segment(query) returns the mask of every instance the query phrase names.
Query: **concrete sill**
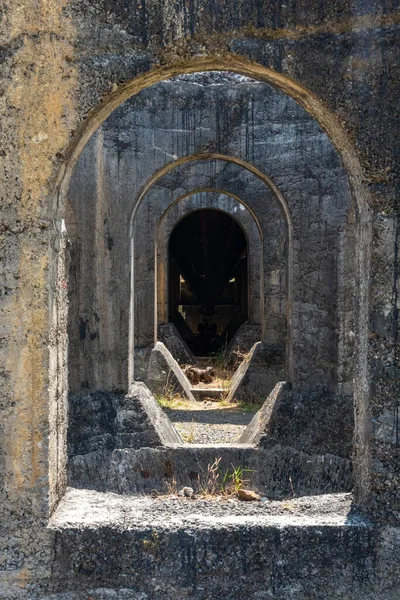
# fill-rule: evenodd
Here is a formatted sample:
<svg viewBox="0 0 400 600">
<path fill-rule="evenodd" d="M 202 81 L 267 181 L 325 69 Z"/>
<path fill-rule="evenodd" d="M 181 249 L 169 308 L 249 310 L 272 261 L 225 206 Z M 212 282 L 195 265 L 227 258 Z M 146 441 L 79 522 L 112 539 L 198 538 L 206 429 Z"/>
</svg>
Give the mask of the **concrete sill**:
<svg viewBox="0 0 400 600">
<path fill-rule="evenodd" d="M 308 496 L 280 501 L 250 502 L 217 498 L 213 499 L 190 499 L 164 496 L 153 499 L 147 496 L 131 496 L 69 488 L 50 520 L 49 528 L 57 531 L 107 528 L 121 531 L 125 530 L 142 532 L 146 529 L 168 531 L 175 531 L 181 529 L 209 529 L 225 527 L 313 527 L 365 527 L 369 525 L 366 519 L 352 510 L 352 495 L 348 493 L 316 496 Z"/>
</svg>

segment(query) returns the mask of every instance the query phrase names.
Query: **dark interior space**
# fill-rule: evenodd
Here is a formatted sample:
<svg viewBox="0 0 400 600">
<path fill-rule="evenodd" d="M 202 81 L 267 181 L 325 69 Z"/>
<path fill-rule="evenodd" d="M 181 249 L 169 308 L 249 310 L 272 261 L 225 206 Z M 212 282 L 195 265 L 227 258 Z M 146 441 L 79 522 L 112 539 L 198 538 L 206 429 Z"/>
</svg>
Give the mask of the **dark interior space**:
<svg viewBox="0 0 400 600">
<path fill-rule="evenodd" d="M 247 265 L 247 241 L 242 229 L 234 219 L 224 212 L 212 209 L 202 209 L 194 212 L 183 218 L 176 226 L 171 234 L 169 246 L 169 317 L 196 356 L 205 356 L 219 351 L 230 341 L 240 325 L 247 319 L 248 296 Z"/>
</svg>

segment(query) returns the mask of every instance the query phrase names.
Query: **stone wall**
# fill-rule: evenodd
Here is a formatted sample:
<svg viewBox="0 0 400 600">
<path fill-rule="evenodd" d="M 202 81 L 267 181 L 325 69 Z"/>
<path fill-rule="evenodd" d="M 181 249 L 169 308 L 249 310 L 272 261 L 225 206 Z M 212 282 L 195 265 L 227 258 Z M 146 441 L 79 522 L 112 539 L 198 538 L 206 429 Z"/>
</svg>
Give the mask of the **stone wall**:
<svg viewBox="0 0 400 600">
<path fill-rule="evenodd" d="M 319 123 L 336 148 L 349 178 L 355 209 L 348 233 L 357 237 L 356 254 L 343 259 L 356 261 L 355 394 L 355 469 L 357 500 L 369 509 L 375 523 L 371 530 L 358 529 L 353 545 L 341 530 L 293 528 L 285 541 L 294 558 L 285 566 L 279 553 L 268 554 L 269 540 L 262 528 L 247 546 L 248 560 L 236 551 L 238 544 L 247 544 L 247 532 L 224 539 L 231 556 L 223 573 L 214 541 L 225 534 L 206 533 L 190 545 L 191 536 L 178 530 L 166 542 L 171 560 L 180 555 L 175 567 L 192 598 L 208 598 L 193 585 L 194 551 L 211 552 L 212 598 L 228 598 L 232 590 L 232 571 L 252 581 L 242 595 L 302 599 L 331 589 L 333 597 L 396 599 L 398 591 L 398 392 L 398 246 L 397 161 L 399 77 L 394 73 L 398 61 L 398 1 L 352 2 L 348 0 L 270 2 L 149 2 L 139 4 L 132 0 L 50 0 L 44 4 L 31 0 L 5 0 L 0 28 L 2 97 L 1 104 L 1 328 L 0 467 L 2 478 L 0 493 L 0 596 L 6 600 L 50 598 L 98 597 L 145 597 L 139 588 L 145 579 L 148 599 L 157 593 L 147 574 L 155 572 L 170 596 L 176 594 L 177 578 L 167 584 L 166 573 L 150 553 L 141 554 L 132 579 L 91 580 L 86 557 L 97 551 L 99 539 L 87 534 L 87 545 L 70 537 L 72 548 L 55 544 L 56 534 L 47 527 L 51 506 L 64 494 L 65 398 L 63 383 L 65 356 L 61 341 L 65 336 L 63 320 L 57 318 L 55 297 L 66 282 L 57 278 L 62 231 L 60 220 L 65 217 L 66 190 L 75 160 L 104 119 L 133 93 L 179 73 L 211 69 L 235 71 L 272 84 L 299 102 Z M 79 548 L 79 590 L 70 578 L 72 557 Z M 106 555 L 120 553 L 123 545 L 113 546 L 106 532 Z M 268 562 L 269 583 L 258 578 Z M 365 552 L 366 548 L 371 570 L 364 574 Z M 245 564 L 254 564 L 254 578 L 246 571 Z M 96 592 L 97 581 L 104 591 Z"/>
</svg>

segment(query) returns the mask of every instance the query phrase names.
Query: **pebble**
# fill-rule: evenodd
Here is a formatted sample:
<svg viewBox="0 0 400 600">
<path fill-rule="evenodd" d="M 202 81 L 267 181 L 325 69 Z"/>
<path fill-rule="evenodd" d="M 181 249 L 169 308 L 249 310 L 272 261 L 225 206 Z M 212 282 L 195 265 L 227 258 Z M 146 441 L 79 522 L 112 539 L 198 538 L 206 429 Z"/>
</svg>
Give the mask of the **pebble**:
<svg viewBox="0 0 400 600">
<path fill-rule="evenodd" d="M 193 488 L 189 487 L 185 487 L 180 490 L 179 489 L 178 496 L 181 497 L 189 497 L 189 498 L 193 497 L 194 493 L 194 492 Z"/>
</svg>

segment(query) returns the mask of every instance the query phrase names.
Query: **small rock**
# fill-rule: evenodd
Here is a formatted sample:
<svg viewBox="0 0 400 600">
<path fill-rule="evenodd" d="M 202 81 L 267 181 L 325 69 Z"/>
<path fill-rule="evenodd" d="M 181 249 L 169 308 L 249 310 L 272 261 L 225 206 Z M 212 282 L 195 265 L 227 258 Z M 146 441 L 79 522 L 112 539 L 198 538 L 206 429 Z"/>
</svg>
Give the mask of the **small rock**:
<svg viewBox="0 0 400 600">
<path fill-rule="evenodd" d="M 189 487 L 185 487 L 178 491 L 178 496 L 183 497 L 189 497 L 189 498 L 193 497 L 194 493 L 194 492 L 193 488 Z"/>
<path fill-rule="evenodd" d="M 237 493 L 239 498 L 242 500 L 247 501 L 258 501 L 260 500 L 260 496 L 256 493 L 250 490 L 240 489 L 239 489 Z"/>
<path fill-rule="evenodd" d="M 261 501 L 262 503 L 266 503 L 270 502 L 268 498 L 266 497 L 261 497 Z"/>
<path fill-rule="evenodd" d="M 48 135 L 44 132 L 40 132 L 32 138 L 32 141 L 36 144 L 38 144 L 48 139 Z"/>
</svg>

